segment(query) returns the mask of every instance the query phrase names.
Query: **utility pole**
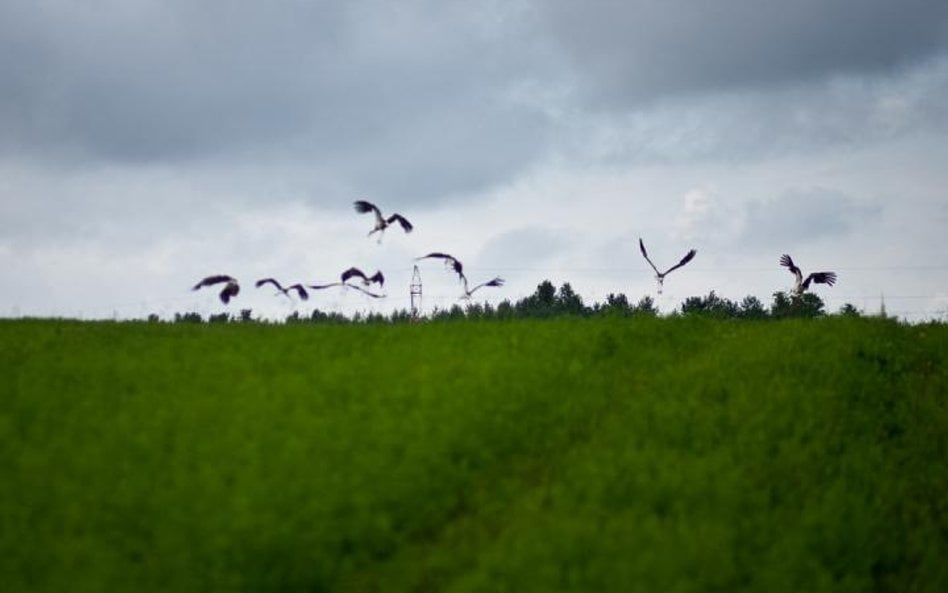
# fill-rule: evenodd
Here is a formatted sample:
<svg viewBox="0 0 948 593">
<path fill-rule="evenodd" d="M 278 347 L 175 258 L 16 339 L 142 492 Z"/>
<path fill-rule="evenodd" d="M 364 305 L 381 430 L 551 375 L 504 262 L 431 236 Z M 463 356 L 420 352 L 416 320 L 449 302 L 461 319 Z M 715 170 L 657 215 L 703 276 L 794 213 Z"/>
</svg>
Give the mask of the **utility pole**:
<svg viewBox="0 0 948 593">
<path fill-rule="evenodd" d="M 414 265 L 413 274 L 410 286 L 411 315 L 414 322 L 420 320 L 422 301 L 422 283 L 419 269 L 417 265 Z"/>
</svg>

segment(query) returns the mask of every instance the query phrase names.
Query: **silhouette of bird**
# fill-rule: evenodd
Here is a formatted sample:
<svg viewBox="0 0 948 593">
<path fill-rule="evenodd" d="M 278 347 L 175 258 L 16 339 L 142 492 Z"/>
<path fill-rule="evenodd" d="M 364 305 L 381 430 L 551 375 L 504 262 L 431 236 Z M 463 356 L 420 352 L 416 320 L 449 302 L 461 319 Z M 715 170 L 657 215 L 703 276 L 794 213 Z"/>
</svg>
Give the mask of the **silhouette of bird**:
<svg viewBox="0 0 948 593">
<path fill-rule="evenodd" d="M 401 215 L 396 213 L 386 218 L 384 218 L 379 208 L 370 202 L 363 200 L 354 201 L 354 207 L 356 211 L 361 214 L 373 212 L 375 216 L 375 227 L 367 234 L 370 236 L 374 233 L 379 232 L 378 242 L 381 243 L 382 237 L 386 228 L 394 222 L 398 222 L 406 233 L 410 233 L 413 229 L 413 225 L 405 218 Z"/>
<path fill-rule="evenodd" d="M 266 284 L 271 284 L 280 292 L 290 298 L 289 292 L 295 290 L 301 300 L 307 300 L 309 295 L 304 286 L 299 283 L 284 287 L 276 280 L 272 278 L 265 278 L 256 281 L 255 286 L 258 288 Z"/>
<path fill-rule="evenodd" d="M 454 272 L 458 274 L 460 278 L 463 277 L 463 264 L 454 257 L 446 253 L 438 252 L 432 252 L 428 254 L 417 258 L 415 261 L 428 258 L 439 259 L 443 259 L 446 267 L 453 268 Z"/>
<path fill-rule="evenodd" d="M 234 297 L 239 293 L 240 289 L 238 281 L 234 278 L 228 275 L 213 275 L 204 278 L 191 289 L 195 291 L 203 287 L 211 286 L 222 283 L 226 284 L 219 294 L 220 300 L 225 304 L 229 303 L 230 299 Z"/>
<path fill-rule="evenodd" d="M 464 292 L 460 298 L 469 300 L 474 292 L 484 287 L 498 287 L 503 286 L 504 281 L 501 277 L 496 277 L 486 282 L 479 284 L 472 288 L 469 288 L 469 282 L 463 271 L 463 264 L 456 258 L 447 253 L 439 252 L 432 252 L 426 255 L 416 258 L 416 260 L 424 259 L 428 258 L 444 260 L 446 267 L 451 268 L 458 276 L 464 287 Z"/>
<path fill-rule="evenodd" d="M 385 295 L 372 292 L 364 288 L 369 286 L 374 283 L 378 283 L 380 287 L 384 285 L 384 276 L 381 271 L 377 271 L 374 275 L 368 276 L 358 268 L 352 267 L 343 272 L 340 276 L 340 281 L 321 285 L 308 285 L 308 289 L 321 290 L 336 286 L 343 286 L 347 288 L 354 288 L 373 298 L 383 298 Z M 353 278 L 360 278 L 364 286 L 360 286 L 356 284 L 350 284 L 348 281 Z"/>
<path fill-rule="evenodd" d="M 662 272 L 660 272 L 648 256 L 644 243 L 640 237 L 639 242 L 640 249 L 643 256 L 655 272 L 658 285 L 658 293 L 662 294 L 663 283 L 665 276 L 676 269 L 685 265 L 693 259 L 696 254 L 696 250 L 692 249 L 675 265 Z"/>
<path fill-rule="evenodd" d="M 815 272 L 808 275 L 804 281 L 801 270 L 794 263 L 789 255 L 783 254 L 780 259 L 780 265 L 788 268 L 790 272 L 794 274 L 795 278 L 794 294 L 799 297 L 808 289 L 811 283 L 826 284 L 833 287 L 837 279 L 836 272 Z"/>
<path fill-rule="evenodd" d="M 500 277 L 496 277 L 486 282 L 481 283 L 470 289 L 468 287 L 468 279 L 461 273 L 461 277 L 464 287 L 464 293 L 461 298 L 464 299 L 470 299 L 473 293 L 479 289 L 485 287 L 502 287 L 505 281 Z"/>
</svg>

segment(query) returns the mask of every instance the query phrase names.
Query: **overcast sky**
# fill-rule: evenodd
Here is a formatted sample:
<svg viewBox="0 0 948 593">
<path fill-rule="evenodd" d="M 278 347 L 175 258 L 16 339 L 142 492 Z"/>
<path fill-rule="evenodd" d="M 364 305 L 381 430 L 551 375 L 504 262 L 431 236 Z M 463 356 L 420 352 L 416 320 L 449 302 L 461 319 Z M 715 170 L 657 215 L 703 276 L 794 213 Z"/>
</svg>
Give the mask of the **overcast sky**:
<svg viewBox="0 0 948 593">
<path fill-rule="evenodd" d="M 667 312 L 689 296 L 715 293 L 738 300 L 751 293 L 769 304 L 775 291 L 791 289 L 793 278 L 777 261 L 786 252 L 806 271 L 835 270 L 839 283 L 815 288 L 832 311 L 847 301 L 875 313 L 884 295 L 887 310 L 912 320 L 948 317 L 948 1 L 940 0 L 688 0 L 558 1 L 337 1 L 113 0 L 88 4 L 62 0 L 3 0 L 0 14 L 0 316 L 139 317 L 253 308 L 257 315 L 279 318 L 295 310 L 382 311 L 408 307 L 412 257 L 443 250 L 461 259 L 473 284 L 501 274 L 507 286 L 477 293 L 494 303 L 527 297 L 543 279 L 570 284 L 589 303 L 621 291 L 634 301 L 651 294 Z M 322 292 L 301 305 L 252 286 L 255 279 L 270 275 L 284 282 L 329 282 L 350 265 L 386 273 L 388 298 L 380 302 L 343 289 Z M 388 230 L 381 244 L 366 236 L 373 221 L 351 209 L 355 199 L 367 199 L 414 222 L 415 233 Z M 425 310 L 457 303 L 457 281 L 434 261 L 421 263 Z M 225 308 L 212 290 L 190 291 L 199 278 L 220 272 L 237 276 L 244 290 Z M 641 236 L 659 267 L 673 264 L 691 247 L 699 252 L 692 263 L 668 276 L 662 296 L 637 248 Z"/>
</svg>

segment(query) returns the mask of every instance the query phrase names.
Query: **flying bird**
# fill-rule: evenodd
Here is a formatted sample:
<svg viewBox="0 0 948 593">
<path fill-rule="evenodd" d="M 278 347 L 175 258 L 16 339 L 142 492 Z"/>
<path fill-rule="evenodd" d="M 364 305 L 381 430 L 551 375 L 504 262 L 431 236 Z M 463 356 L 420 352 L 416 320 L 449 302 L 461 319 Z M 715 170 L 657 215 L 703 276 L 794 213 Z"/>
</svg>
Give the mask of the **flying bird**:
<svg viewBox="0 0 948 593">
<path fill-rule="evenodd" d="M 446 253 L 438 252 L 432 252 L 428 254 L 417 258 L 415 261 L 428 258 L 439 259 L 443 259 L 446 267 L 452 268 L 454 272 L 458 274 L 460 278 L 464 278 L 463 271 L 463 264 L 454 257 Z"/>
<path fill-rule="evenodd" d="M 808 275 L 804 281 L 801 270 L 794 263 L 789 255 L 783 254 L 780 259 L 780 265 L 788 268 L 790 272 L 794 274 L 795 278 L 794 294 L 798 297 L 802 295 L 809 287 L 811 282 L 819 284 L 826 284 L 833 287 L 837 279 L 836 272 L 815 272 Z"/>
<path fill-rule="evenodd" d="M 211 286 L 222 283 L 226 284 L 219 294 L 220 300 L 225 304 L 229 303 L 229 300 L 234 297 L 239 293 L 240 289 L 238 281 L 234 278 L 228 275 L 213 275 L 204 278 L 191 289 L 195 291 L 203 287 Z"/>
<path fill-rule="evenodd" d="M 385 295 L 372 292 L 365 288 L 376 282 L 380 287 L 384 285 L 384 276 L 381 271 L 377 271 L 374 275 L 368 276 L 358 268 L 352 267 L 343 272 L 340 276 L 340 281 L 321 285 L 309 285 L 308 288 L 316 290 L 321 290 L 336 286 L 342 286 L 348 288 L 354 288 L 373 298 L 383 298 Z M 361 278 L 363 286 L 347 282 L 353 278 Z"/>
<path fill-rule="evenodd" d="M 379 232 L 378 242 L 381 243 L 382 237 L 386 228 L 394 222 L 398 222 L 406 233 L 410 233 L 413 229 L 413 225 L 405 218 L 401 215 L 396 213 L 386 218 L 382 214 L 379 208 L 370 202 L 363 200 L 354 201 L 354 207 L 357 213 L 363 214 L 373 212 L 375 216 L 375 227 L 367 234 L 370 236 L 374 233 Z"/>
<path fill-rule="evenodd" d="M 381 288 L 384 284 L 385 278 L 381 271 L 377 270 L 375 274 L 370 277 L 358 268 L 354 267 L 350 267 L 341 274 L 341 280 L 344 284 L 350 279 L 356 277 L 361 278 L 364 285 L 369 286 L 373 283 L 377 283 Z"/>
<path fill-rule="evenodd" d="M 271 284 L 280 292 L 290 298 L 289 292 L 295 290 L 301 300 L 307 300 L 309 295 L 304 286 L 299 283 L 284 287 L 276 280 L 272 278 L 265 278 L 256 281 L 255 286 L 258 288 L 266 284 Z"/>
<path fill-rule="evenodd" d="M 663 282 L 666 275 L 678 268 L 682 267 L 692 260 L 696 254 L 696 250 L 692 249 L 675 265 L 662 272 L 660 272 L 651 260 L 648 255 L 642 239 L 640 238 L 639 243 L 640 249 L 643 256 L 655 272 L 658 285 L 658 293 L 661 294 L 663 286 Z"/>
</svg>

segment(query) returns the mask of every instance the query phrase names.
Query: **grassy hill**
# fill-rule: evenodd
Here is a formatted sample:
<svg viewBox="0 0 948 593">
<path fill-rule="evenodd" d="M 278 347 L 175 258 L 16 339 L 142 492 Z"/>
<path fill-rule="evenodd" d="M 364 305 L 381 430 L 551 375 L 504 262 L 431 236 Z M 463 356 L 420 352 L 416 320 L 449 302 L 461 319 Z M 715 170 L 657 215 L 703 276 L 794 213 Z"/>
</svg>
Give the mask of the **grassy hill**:
<svg viewBox="0 0 948 593">
<path fill-rule="evenodd" d="M 770 322 L 631 318 L 617 319 L 367 325 L 162 324 L 0 321 L 0 581 L 8 591 L 539 591 L 944 591 L 948 589 L 948 332 L 945 325 L 905 326 L 874 318 Z"/>
</svg>

